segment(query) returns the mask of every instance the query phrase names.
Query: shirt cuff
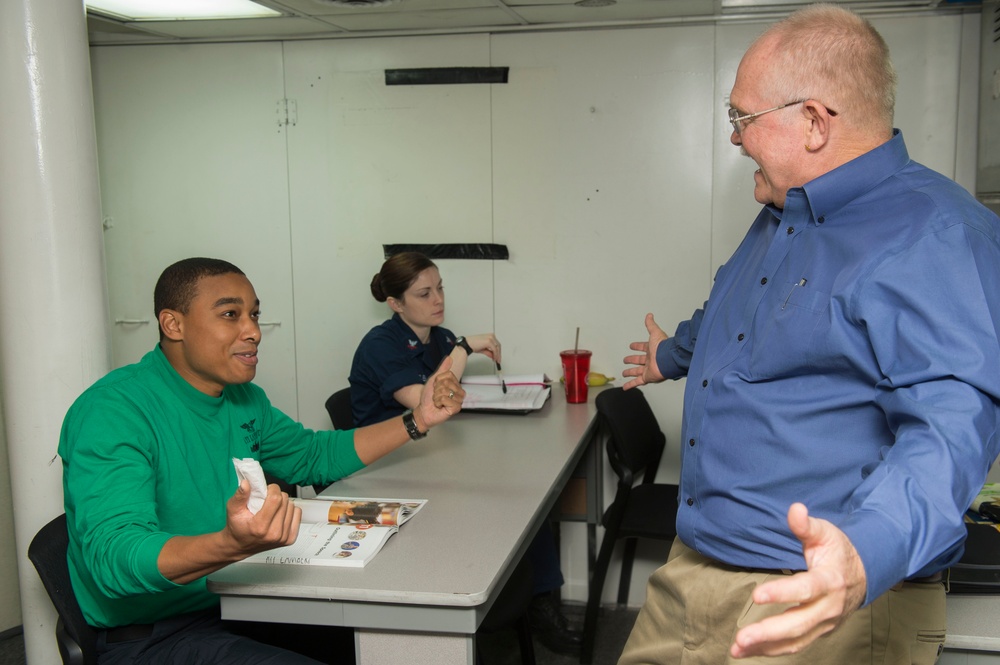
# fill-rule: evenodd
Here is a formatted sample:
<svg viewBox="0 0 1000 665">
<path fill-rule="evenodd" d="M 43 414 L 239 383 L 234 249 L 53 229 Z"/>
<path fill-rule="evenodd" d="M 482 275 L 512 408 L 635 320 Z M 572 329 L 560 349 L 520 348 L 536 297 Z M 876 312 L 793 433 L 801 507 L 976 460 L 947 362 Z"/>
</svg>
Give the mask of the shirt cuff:
<svg viewBox="0 0 1000 665">
<path fill-rule="evenodd" d="M 656 350 L 655 357 L 656 366 L 660 374 L 666 379 L 676 379 L 686 375 L 686 368 L 682 368 L 676 361 L 675 356 L 676 343 L 674 342 L 675 338 L 671 337 L 659 343 Z"/>
<path fill-rule="evenodd" d="M 839 527 L 846 535 L 859 555 L 866 573 L 866 593 L 864 605 L 868 605 L 900 581 L 905 578 L 908 562 L 905 548 L 893 545 L 905 542 L 905 535 L 898 530 L 893 522 L 876 513 L 868 511 L 854 513 Z"/>
<path fill-rule="evenodd" d="M 139 570 L 140 578 L 149 584 L 151 592 L 165 591 L 175 587 L 182 586 L 163 576 L 158 567 L 158 560 L 160 553 L 168 540 L 172 538 L 173 534 L 158 532 L 149 535 L 138 546 L 136 559 Z"/>
</svg>

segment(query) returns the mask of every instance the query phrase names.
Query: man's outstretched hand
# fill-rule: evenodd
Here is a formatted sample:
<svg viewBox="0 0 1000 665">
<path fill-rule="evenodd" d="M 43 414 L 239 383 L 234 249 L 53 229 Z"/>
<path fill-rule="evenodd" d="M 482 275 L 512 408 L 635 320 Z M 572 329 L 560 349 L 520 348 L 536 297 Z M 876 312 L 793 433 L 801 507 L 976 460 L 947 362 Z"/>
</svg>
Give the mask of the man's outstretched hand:
<svg viewBox="0 0 1000 665">
<path fill-rule="evenodd" d="M 624 390 L 650 383 L 662 382 L 665 378 L 660 372 L 656 363 L 656 349 L 661 342 L 667 339 L 667 334 L 656 324 L 652 313 L 648 313 L 645 318 L 645 326 L 649 336 L 646 342 L 634 342 L 629 345 L 630 350 L 641 352 L 639 354 L 626 356 L 623 362 L 636 366 L 628 368 L 623 371 L 623 376 L 634 377 L 622 386 Z"/>
<path fill-rule="evenodd" d="M 752 593 L 753 601 L 759 605 L 774 603 L 795 605 L 782 613 L 744 627 L 737 633 L 730 652 L 733 657 L 742 658 L 761 655 L 772 656 L 800 652 L 817 638 L 834 630 L 861 606 L 866 594 L 866 573 L 855 548 L 844 532 L 826 520 L 810 517 L 807 508 L 802 503 L 795 503 L 788 509 L 788 524 L 793 534 L 801 541 L 807 567 L 806 571 L 759 585 Z"/>
</svg>

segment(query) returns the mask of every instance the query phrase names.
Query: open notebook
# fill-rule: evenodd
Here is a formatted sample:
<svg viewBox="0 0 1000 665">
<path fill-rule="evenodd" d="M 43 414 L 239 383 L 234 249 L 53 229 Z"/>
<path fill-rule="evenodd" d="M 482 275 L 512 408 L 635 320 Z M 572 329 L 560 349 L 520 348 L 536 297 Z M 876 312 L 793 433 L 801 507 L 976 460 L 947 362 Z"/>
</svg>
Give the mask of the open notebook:
<svg viewBox="0 0 1000 665">
<path fill-rule="evenodd" d="M 551 392 L 550 384 L 551 380 L 543 374 L 533 375 L 507 375 L 504 381 L 507 387 L 506 394 L 502 390 L 499 377 L 494 375 L 467 376 L 462 379 L 462 385 L 466 393 L 462 409 L 468 411 L 507 413 L 527 413 L 541 408 L 549 397 Z"/>
</svg>

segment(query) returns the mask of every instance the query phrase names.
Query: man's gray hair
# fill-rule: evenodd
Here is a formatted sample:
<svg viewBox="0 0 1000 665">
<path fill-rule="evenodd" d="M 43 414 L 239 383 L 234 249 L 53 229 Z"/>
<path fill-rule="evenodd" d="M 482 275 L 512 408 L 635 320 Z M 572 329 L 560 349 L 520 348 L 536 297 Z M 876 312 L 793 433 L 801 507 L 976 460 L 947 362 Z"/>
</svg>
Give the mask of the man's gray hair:
<svg viewBox="0 0 1000 665">
<path fill-rule="evenodd" d="M 775 56 L 769 80 L 763 83 L 762 91 L 778 103 L 801 99 L 815 99 L 836 112 L 846 124 L 862 130 L 882 134 L 892 130 L 895 99 L 896 77 L 886 42 L 868 21 L 855 13 L 835 5 L 823 3 L 805 7 L 770 28 L 760 39 L 774 38 Z"/>
</svg>

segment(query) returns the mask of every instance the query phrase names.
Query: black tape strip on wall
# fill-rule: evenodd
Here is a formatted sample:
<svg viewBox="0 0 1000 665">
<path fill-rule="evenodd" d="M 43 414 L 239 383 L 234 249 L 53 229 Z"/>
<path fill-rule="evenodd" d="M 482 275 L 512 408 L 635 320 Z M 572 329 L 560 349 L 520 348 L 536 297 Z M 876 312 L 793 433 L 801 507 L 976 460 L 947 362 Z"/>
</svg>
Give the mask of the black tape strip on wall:
<svg viewBox="0 0 1000 665">
<path fill-rule="evenodd" d="M 443 68 L 427 68 L 389 69 L 385 70 L 385 85 L 429 85 L 460 84 L 507 83 L 509 67 L 447 67 Z"/>
<path fill-rule="evenodd" d="M 433 259 L 467 259 L 490 260 L 507 260 L 509 256 L 507 245 L 487 243 L 454 243 L 450 244 L 383 244 L 384 255 L 386 259 L 396 254 L 410 251 L 419 252 Z"/>
</svg>

